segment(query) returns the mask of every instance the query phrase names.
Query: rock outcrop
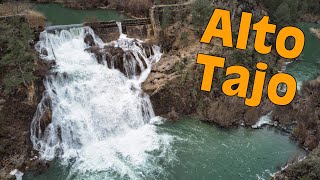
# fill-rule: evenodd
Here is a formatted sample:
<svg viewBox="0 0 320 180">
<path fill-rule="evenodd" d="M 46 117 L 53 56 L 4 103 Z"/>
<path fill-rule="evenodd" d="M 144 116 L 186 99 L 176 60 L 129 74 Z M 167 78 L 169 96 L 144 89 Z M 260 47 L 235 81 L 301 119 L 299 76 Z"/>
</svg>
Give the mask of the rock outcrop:
<svg viewBox="0 0 320 180">
<path fill-rule="evenodd" d="M 155 110 L 156 115 L 160 115 L 165 117 L 169 117 L 173 108 L 179 116 L 192 115 L 196 116 L 205 121 L 214 123 L 223 127 L 239 125 L 243 122 L 245 125 L 250 126 L 256 123 L 257 120 L 263 115 L 267 114 L 273 106 L 265 97 L 260 106 L 255 108 L 250 108 L 244 105 L 244 100 L 236 97 L 229 97 L 223 94 L 220 89 L 222 81 L 219 77 L 223 75 L 223 70 L 217 70 L 215 76 L 212 90 L 210 93 L 204 92 L 200 90 L 203 72 L 203 66 L 199 65 L 195 63 L 196 55 L 200 48 L 199 44 L 183 48 L 178 51 L 173 53 L 165 54 L 159 62 L 153 66 L 151 73 L 143 85 L 144 91 L 148 93 Z M 216 48 L 210 49 L 209 45 L 202 45 L 203 51 L 209 51 L 219 53 Z"/>
<path fill-rule="evenodd" d="M 310 150 L 314 149 L 318 146 L 320 139 L 320 76 L 316 79 L 304 83 L 301 89 L 301 92 L 295 99 L 292 103 L 286 106 L 277 106 L 274 111 L 272 117 L 273 121 L 278 122 L 284 128 L 292 130 L 292 136 L 296 139 L 306 148 Z"/>
<path fill-rule="evenodd" d="M 320 29 L 315 28 L 311 28 L 309 29 L 311 33 L 315 35 L 319 40 L 320 38 Z"/>
<path fill-rule="evenodd" d="M 143 90 L 149 94 L 156 114 L 169 118 L 173 108 L 179 116 L 193 115 L 198 117 L 202 120 L 208 122 L 212 122 L 222 127 L 235 126 L 242 124 L 249 126 L 253 125 L 262 115 L 266 115 L 274 106 L 264 97 L 260 106 L 255 108 L 250 108 L 244 105 L 244 99 L 236 97 L 229 97 L 222 93 L 221 88 L 222 83 L 226 80 L 224 69 L 217 69 L 215 72 L 212 89 L 210 93 L 204 92 L 200 90 L 204 67 L 203 65 L 196 64 L 197 53 L 208 54 L 226 58 L 226 67 L 233 65 L 242 65 L 249 68 L 250 72 L 254 75 L 255 65 L 258 61 L 263 61 L 269 63 L 269 68 L 268 73 L 273 74 L 280 68 L 276 62 L 277 57 L 272 53 L 266 56 L 262 56 L 254 52 L 253 44 L 254 40 L 254 35 L 250 36 L 247 51 L 240 51 L 236 49 L 224 48 L 220 39 L 213 39 L 213 44 L 199 44 L 199 37 L 195 35 L 196 31 L 192 25 L 192 18 L 188 16 L 181 21 L 179 19 L 170 26 L 162 30 L 159 38 L 164 54 L 161 60 L 153 66 L 152 71 L 143 85 Z M 255 4 L 243 5 L 240 4 L 236 7 L 232 7 L 230 3 L 218 1 L 214 4 L 220 8 L 235 10 L 235 17 L 233 21 L 233 31 L 235 35 L 240 21 L 241 12 L 251 10 Z M 254 21 L 258 21 L 261 16 L 266 14 L 265 10 L 255 9 Z M 249 88 L 252 88 L 253 80 L 251 78 Z M 269 37 L 267 39 L 270 43 L 273 39 Z"/>
</svg>

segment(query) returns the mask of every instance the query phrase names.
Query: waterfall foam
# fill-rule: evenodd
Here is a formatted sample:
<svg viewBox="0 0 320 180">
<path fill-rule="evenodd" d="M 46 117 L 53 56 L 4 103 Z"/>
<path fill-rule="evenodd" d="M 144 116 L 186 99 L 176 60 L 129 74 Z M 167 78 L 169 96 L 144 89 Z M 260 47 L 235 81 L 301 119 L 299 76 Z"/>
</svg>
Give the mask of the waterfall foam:
<svg viewBox="0 0 320 180">
<path fill-rule="evenodd" d="M 157 163 L 160 158 L 171 152 L 169 147 L 173 137 L 165 134 L 158 134 L 156 126 L 151 122 L 156 122 L 155 117 L 149 97 L 141 89 L 141 84 L 147 77 L 151 70 L 152 63 L 156 62 L 161 58 L 160 47 L 152 46 L 152 55 L 147 56 L 140 41 L 128 38 L 120 32 L 120 39 L 105 45 L 100 38 L 96 36 L 90 27 L 79 27 L 50 33 L 46 31 L 41 33 L 40 40 L 35 47 L 44 60 L 57 62 L 44 82 L 46 90 L 32 122 L 31 129 L 31 139 L 33 143 L 34 149 L 38 150 L 42 159 L 49 160 L 59 158 L 63 164 L 71 167 L 70 177 L 79 174 L 83 176 L 97 177 L 104 179 L 123 178 L 136 179 L 163 175 L 162 169 Z M 89 47 L 83 40 L 88 33 L 92 36 L 95 43 L 101 48 L 107 45 L 121 48 L 124 52 L 130 52 L 142 71 L 137 75 L 132 67 L 132 59 L 127 59 L 123 55 L 123 63 L 128 74 L 136 74 L 132 77 L 128 77 L 113 66 L 109 67 L 105 63 L 99 64 L 95 55 L 84 50 Z M 52 109 L 52 120 L 48 124 L 42 121 L 42 116 L 48 109 Z"/>
</svg>

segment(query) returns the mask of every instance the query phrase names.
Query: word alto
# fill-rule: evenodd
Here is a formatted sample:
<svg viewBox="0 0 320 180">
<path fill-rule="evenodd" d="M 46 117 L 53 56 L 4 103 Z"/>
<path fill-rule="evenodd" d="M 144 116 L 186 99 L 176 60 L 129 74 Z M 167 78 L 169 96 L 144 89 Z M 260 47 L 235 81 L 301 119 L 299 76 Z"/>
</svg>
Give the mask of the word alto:
<svg viewBox="0 0 320 180">
<path fill-rule="evenodd" d="M 254 107 L 258 106 L 261 102 L 266 73 L 268 66 L 266 63 L 260 62 L 256 64 L 256 71 L 252 93 L 250 98 L 247 97 L 247 92 L 250 74 L 249 70 L 242 66 L 231 66 L 226 69 L 226 76 L 233 74 L 237 74 L 239 78 L 229 79 L 224 82 L 222 86 L 222 91 L 229 96 L 237 96 L 245 99 L 245 105 Z M 230 15 L 230 11 L 219 9 L 215 9 L 204 33 L 201 39 L 201 43 L 210 43 L 213 37 L 222 38 L 223 46 L 228 47 L 233 47 Z M 278 73 L 271 78 L 268 85 L 268 96 L 271 102 L 278 105 L 287 105 L 292 101 L 296 93 L 296 80 L 291 75 L 283 73 Z M 285 58 L 292 59 L 298 57 L 303 50 L 305 37 L 302 31 L 295 27 L 284 27 L 279 32 L 276 39 L 276 49 L 279 55 Z M 202 83 L 201 90 L 210 92 L 215 68 L 224 68 L 225 58 L 218 57 L 202 54 L 198 54 L 197 63 L 205 65 Z M 261 21 L 253 25 L 253 28 L 256 32 L 255 43 L 254 47 L 257 52 L 263 54 L 267 54 L 271 52 L 272 46 L 265 46 L 265 39 L 268 32 L 274 34 L 276 31 L 276 25 L 272 24 L 269 24 L 269 16 L 264 16 Z M 241 19 L 238 36 L 236 48 L 246 50 L 251 23 L 252 13 L 243 12 Z M 291 49 L 287 49 L 285 45 L 286 39 L 292 36 L 295 40 L 295 46 Z M 283 96 L 279 96 L 277 91 L 278 87 L 281 83 L 286 84 L 286 91 Z M 221 29 L 217 29 L 220 19 L 221 21 Z M 234 85 L 238 85 L 236 89 L 233 89 Z"/>
</svg>

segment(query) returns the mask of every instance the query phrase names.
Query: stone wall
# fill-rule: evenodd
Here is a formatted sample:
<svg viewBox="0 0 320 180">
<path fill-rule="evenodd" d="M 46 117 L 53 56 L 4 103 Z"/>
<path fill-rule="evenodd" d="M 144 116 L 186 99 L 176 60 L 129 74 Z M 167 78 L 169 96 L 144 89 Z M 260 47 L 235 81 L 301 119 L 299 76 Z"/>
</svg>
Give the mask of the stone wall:
<svg viewBox="0 0 320 180">
<path fill-rule="evenodd" d="M 172 15 L 170 19 L 174 21 L 179 20 L 186 17 L 189 12 L 189 8 L 194 0 L 185 3 L 179 4 L 161 5 L 157 5 L 153 6 L 150 10 L 150 18 L 129 19 L 121 21 L 122 29 L 123 33 L 127 35 L 130 38 L 134 38 L 144 40 L 148 39 L 152 39 L 159 40 L 160 34 L 162 29 L 161 26 L 161 19 L 163 18 L 163 14 L 168 12 Z M 110 21 L 106 22 L 89 22 L 82 24 L 73 25 L 59 26 L 48 27 L 46 30 L 55 30 L 68 29 L 73 27 L 86 26 L 90 26 L 95 32 L 104 42 L 108 42 L 113 41 L 118 39 L 120 35 L 118 26 L 116 21 Z"/>
<path fill-rule="evenodd" d="M 121 21 L 123 33 L 128 35 L 127 36 L 131 38 L 135 38 L 143 40 L 148 39 L 154 39 L 158 40 L 160 36 L 162 30 L 161 25 L 161 21 L 163 17 L 164 13 L 170 12 L 170 17 L 171 21 L 175 22 L 176 21 L 186 17 L 189 12 L 190 14 L 190 6 L 193 2 L 193 0 L 185 3 L 179 4 L 163 5 L 159 5 L 153 6 L 150 10 L 150 18 L 132 19 L 125 20 Z M 114 21 L 110 21 L 108 22 L 100 22 L 84 23 L 84 25 L 89 26 L 106 42 L 111 42 L 109 41 L 117 40 L 119 36 L 119 29 L 117 23 Z"/>
<path fill-rule="evenodd" d="M 146 39 L 150 39 L 154 35 L 150 20 L 149 18 L 143 18 L 141 19 L 130 19 L 121 21 L 122 31 L 124 34 L 128 34 L 126 35 L 131 38 L 135 38 L 143 40 Z M 117 22 L 113 21 L 108 21 L 110 22 L 100 22 L 84 23 L 85 26 L 90 26 L 95 32 L 101 38 L 106 42 L 110 42 L 111 41 L 116 40 L 120 37 L 119 28 Z"/>
</svg>

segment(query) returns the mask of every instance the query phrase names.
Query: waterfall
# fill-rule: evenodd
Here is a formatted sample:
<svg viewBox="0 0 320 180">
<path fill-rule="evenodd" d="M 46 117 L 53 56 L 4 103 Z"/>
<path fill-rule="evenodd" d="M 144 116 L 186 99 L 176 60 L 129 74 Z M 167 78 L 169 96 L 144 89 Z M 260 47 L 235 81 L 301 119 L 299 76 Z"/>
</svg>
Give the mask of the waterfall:
<svg viewBox="0 0 320 180">
<path fill-rule="evenodd" d="M 50 33 L 45 31 L 40 34 L 40 39 L 35 48 L 40 54 L 41 58 L 47 61 L 55 61 L 55 65 L 44 81 L 45 91 L 31 125 L 31 139 L 34 149 L 39 151 L 41 159 L 48 160 L 59 159 L 63 165 L 70 167 L 70 178 L 75 174 L 80 174 L 88 176 L 93 172 L 104 172 L 99 179 L 110 179 L 125 178 L 134 179 L 151 176 L 153 174 L 162 174 L 163 169 L 157 164 L 159 158 L 170 152 L 170 144 L 172 137 L 166 134 L 159 134 L 155 123 L 159 118 L 155 116 L 148 95 L 141 90 L 141 84 L 147 77 L 151 70 L 151 65 L 159 60 L 161 55 L 159 46 L 152 46 L 152 54 L 147 55 L 141 41 L 129 38 L 121 34 L 119 40 L 104 44 L 90 27 L 77 27 L 66 30 L 57 31 Z M 115 65 L 107 66 L 118 59 L 109 59 L 104 56 L 103 63 L 98 63 L 96 55 L 87 51 L 90 46 L 83 41 L 87 35 L 91 35 L 96 45 L 102 48 L 106 46 L 120 48 L 131 57 L 123 56 L 122 60 L 125 72 L 121 72 Z M 50 108 L 52 112 L 51 122 L 45 122 L 41 119 Z M 135 72 L 134 64 L 141 69 L 140 73 Z"/>
</svg>

